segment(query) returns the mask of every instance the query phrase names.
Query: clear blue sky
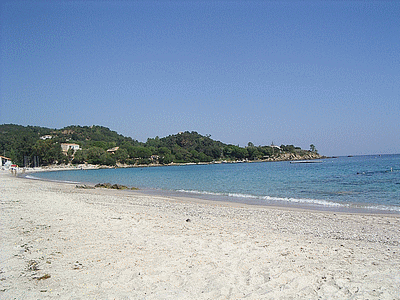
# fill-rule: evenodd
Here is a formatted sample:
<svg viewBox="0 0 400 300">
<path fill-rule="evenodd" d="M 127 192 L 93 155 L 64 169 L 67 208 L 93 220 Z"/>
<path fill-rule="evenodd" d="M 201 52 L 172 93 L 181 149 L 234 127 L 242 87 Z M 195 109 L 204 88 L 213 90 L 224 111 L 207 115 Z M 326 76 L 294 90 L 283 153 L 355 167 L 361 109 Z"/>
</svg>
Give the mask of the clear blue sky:
<svg viewBox="0 0 400 300">
<path fill-rule="evenodd" d="M 70 125 L 101 125 L 141 141 L 157 136 L 161 137 L 187 130 L 211 135 L 213 139 L 244 146 L 251 141 L 256 145 L 277 144 L 292 144 L 308 149 L 311 142 L 324 155 L 400 153 L 400 1 L 6 1 L 0 3 L 0 124 L 9 123 L 60 128 Z"/>
</svg>

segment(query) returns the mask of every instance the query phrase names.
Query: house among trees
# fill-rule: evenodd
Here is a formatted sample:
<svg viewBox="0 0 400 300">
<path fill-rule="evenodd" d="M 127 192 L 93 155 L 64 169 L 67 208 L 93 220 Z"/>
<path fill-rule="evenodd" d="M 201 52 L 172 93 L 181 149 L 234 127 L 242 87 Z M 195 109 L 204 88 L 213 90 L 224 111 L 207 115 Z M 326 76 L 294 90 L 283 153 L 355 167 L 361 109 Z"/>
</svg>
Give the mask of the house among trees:
<svg viewBox="0 0 400 300">
<path fill-rule="evenodd" d="M 151 155 L 150 159 L 152 163 L 158 163 L 158 162 L 160 158 L 160 156 L 158 155 Z"/>
<path fill-rule="evenodd" d="M 73 149 L 74 151 L 74 152 L 78 150 L 80 150 L 80 146 L 77 144 L 65 143 L 61 143 L 62 152 L 66 155 L 69 149 Z"/>
<path fill-rule="evenodd" d="M 271 148 L 275 148 L 276 149 L 281 150 L 281 147 L 280 147 L 276 145 L 274 145 L 273 141 L 270 146 Z"/>
<path fill-rule="evenodd" d="M 8 167 L 12 164 L 11 159 L 4 156 L 0 156 L 0 167 Z"/>
<path fill-rule="evenodd" d="M 120 148 L 118 147 L 113 147 L 115 148 L 111 148 L 106 151 L 111 154 L 115 154 L 115 152 Z"/>
<path fill-rule="evenodd" d="M 32 166 L 60 164 L 93 164 L 114 166 L 118 164 L 135 165 L 183 163 L 238 162 L 265 160 L 265 161 L 305 159 L 312 159 L 321 158 L 314 146 L 310 144 L 310 150 L 304 150 L 293 145 L 267 146 L 256 146 L 250 141 L 246 148 L 213 140 L 209 135 L 202 135 L 194 131 L 187 131 L 161 138 L 148 138 L 145 143 L 121 135 L 105 127 L 99 126 L 71 126 L 56 130 L 35 126 L 27 126 L 4 124 L 0 127 L 0 153 L 4 155 L 1 159 L 1 169 L 10 160 L 14 164 L 24 166 Z"/>
<path fill-rule="evenodd" d="M 43 140 L 50 139 L 53 137 L 50 135 L 43 135 L 45 136 L 41 136 L 40 139 Z"/>
</svg>

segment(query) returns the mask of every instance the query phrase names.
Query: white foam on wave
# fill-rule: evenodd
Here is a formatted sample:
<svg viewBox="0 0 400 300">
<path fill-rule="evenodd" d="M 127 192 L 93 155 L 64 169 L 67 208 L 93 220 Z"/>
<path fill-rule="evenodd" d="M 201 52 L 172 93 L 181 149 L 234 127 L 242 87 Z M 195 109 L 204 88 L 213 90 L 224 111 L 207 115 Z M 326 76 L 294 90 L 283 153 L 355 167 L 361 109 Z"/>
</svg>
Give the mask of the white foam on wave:
<svg viewBox="0 0 400 300">
<path fill-rule="evenodd" d="M 29 175 L 26 175 L 25 178 L 30 179 L 36 180 L 40 180 L 40 178 Z"/>
<path fill-rule="evenodd" d="M 400 213 L 400 207 L 396 206 L 392 206 L 378 205 L 373 205 L 364 207 L 363 208 L 372 210 L 385 211 L 395 212 Z"/>
<path fill-rule="evenodd" d="M 70 181 L 64 180 L 47 179 L 37 177 L 30 175 L 26 175 L 25 178 L 35 180 L 39 180 L 55 182 L 64 183 L 77 184 L 81 183 L 79 182 Z"/>
<path fill-rule="evenodd" d="M 295 203 L 306 204 L 318 205 L 322 206 L 335 207 L 346 207 L 349 205 L 329 201 L 316 199 L 296 198 L 282 198 L 266 196 L 262 198 L 265 200 L 274 201 L 282 201 Z"/>
<path fill-rule="evenodd" d="M 223 193 L 203 191 L 191 190 L 178 190 L 178 192 L 188 193 L 200 195 L 221 196 L 236 198 L 240 198 L 247 199 L 264 201 L 267 203 L 274 203 L 279 202 L 288 204 L 293 203 L 303 205 L 308 205 L 316 207 L 329 207 L 334 208 L 355 209 L 370 210 L 381 211 L 400 212 L 400 207 L 396 206 L 378 205 L 370 205 L 366 204 L 362 205 L 342 203 L 318 199 L 296 198 L 279 197 L 263 196 L 258 196 L 246 194 L 234 193 Z"/>
<path fill-rule="evenodd" d="M 178 192 L 190 193 L 195 194 L 202 195 L 221 196 L 225 196 L 239 198 L 258 200 L 262 200 L 274 202 L 280 201 L 283 202 L 290 202 L 295 203 L 308 204 L 328 206 L 335 206 L 333 207 L 342 206 L 346 206 L 346 205 L 334 202 L 327 201 L 323 200 L 312 199 L 298 198 L 274 197 L 268 196 L 258 196 L 246 194 L 234 193 L 223 193 L 203 191 L 191 190 L 178 190 Z"/>
</svg>

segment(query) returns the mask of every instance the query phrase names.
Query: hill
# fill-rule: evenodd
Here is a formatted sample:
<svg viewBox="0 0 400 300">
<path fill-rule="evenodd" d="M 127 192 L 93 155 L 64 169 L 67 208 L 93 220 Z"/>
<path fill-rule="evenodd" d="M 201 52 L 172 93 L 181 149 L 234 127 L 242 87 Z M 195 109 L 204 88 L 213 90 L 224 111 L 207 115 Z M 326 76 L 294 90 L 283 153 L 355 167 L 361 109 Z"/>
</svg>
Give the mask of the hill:
<svg viewBox="0 0 400 300">
<path fill-rule="evenodd" d="M 211 139 L 210 135 L 205 136 L 193 131 L 187 131 L 161 138 L 150 138 L 144 143 L 122 135 L 105 127 L 99 126 L 70 126 L 60 129 L 53 129 L 35 126 L 25 126 L 10 124 L 2 124 L 0 128 L 0 153 L 7 157 L 11 158 L 13 162 L 21 166 L 34 166 L 56 164 L 76 164 L 85 163 L 107 165 L 126 164 L 130 165 L 149 164 L 193 163 L 219 161 L 268 160 L 311 159 L 321 157 L 312 146 L 313 151 L 303 150 L 292 145 L 270 146 L 254 146 L 251 142 L 246 148 L 227 144 Z M 68 149 L 63 152 L 61 145 L 66 143 L 79 145 L 79 150 Z"/>
</svg>

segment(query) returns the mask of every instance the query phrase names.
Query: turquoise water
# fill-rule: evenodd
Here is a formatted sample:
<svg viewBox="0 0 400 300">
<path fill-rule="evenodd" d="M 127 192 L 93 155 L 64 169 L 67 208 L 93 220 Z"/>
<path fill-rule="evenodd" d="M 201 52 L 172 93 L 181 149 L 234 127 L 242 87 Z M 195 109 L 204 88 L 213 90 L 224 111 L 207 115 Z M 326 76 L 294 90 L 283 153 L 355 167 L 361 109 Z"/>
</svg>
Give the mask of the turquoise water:
<svg viewBox="0 0 400 300">
<path fill-rule="evenodd" d="M 36 173 L 30 176 L 52 180 L 91 183 L 109 182 L 138 187 L 147 191 L 180 195 L 187 195 L 215 200 L 232 201 L 263 205 L 297 206 L 309 208 L 341 210 L 355 210 L 359 209 L 385 212 L 400 213 L 400 155 L 384 155 L 380 156 L 366 156 L 344 157 L 320 160 L 308 163 L 272 162 L 176 166 L 139 168 L 63 171 Z"/>
</svg>

